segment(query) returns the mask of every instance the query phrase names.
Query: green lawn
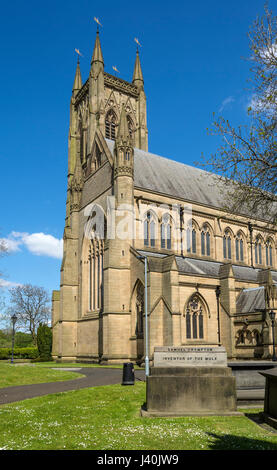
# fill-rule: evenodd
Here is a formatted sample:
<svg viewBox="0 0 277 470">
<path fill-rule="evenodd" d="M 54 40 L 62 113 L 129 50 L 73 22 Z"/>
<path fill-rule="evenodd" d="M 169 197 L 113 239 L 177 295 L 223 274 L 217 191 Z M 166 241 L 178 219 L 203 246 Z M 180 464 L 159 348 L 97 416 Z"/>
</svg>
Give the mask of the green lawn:
<svg viewBox="0 0 277 470">
<path fill-rule="evenodd" d="M 12 364 L 8 362 L 0 361 L 0 389 L 5 387 L 30 384 L 52 382 L 75 379 L 84 376 L 77 372 L 54 370 L 55 368 L 67 368 L 94 367 L 101 367 L 118 368 L 122 369 L 123 365 L 102 366 L 95 364 L 65 363 L 58 364 L 54 362 L 40 363 L 16 363 Z M 136 365 L 134 369 L 139 369 Z"/>
<path fill-rule="evenodd" d="M 246 416 L 226 417 L 209 417 L 201 418 L 197 417 L 179 418 L 140 418 L 140 408 L 145 400 L 145 383 L 136 382 L 134 386 L 125 386 L 120 385 L 104 386 L 39 397 L 12 404 L 0 406 L 0 449 L 14 450 L 19 449 L 43 449 L 50 450 L 63 449 L 72 450 L 76 449 L 117 450 L 156 450 L 251 449 L 261 450 L 277 449 L 277 434 L 263 429 Z M 252 415 L 258 414 L 259 410 L 251 410 Z"/>
<path fill-rule="evenodd" d="M 10 404 L 0 406 L 0 449 L 15 450 L 19 449 L 40 450 L 72 449 L 119 450 L 181 450 L 236 449 L 277 450 L 277 434 L 256 424 L 249 416 L 257 417 L 260 410 L 245 410 L 245 416 L 227 417 L 154 418 L 141 418 L 140 407 L 145 401 L 145 382 L 136 382 L 134 386 L 126 386 L 118 385 L 97 387 L 44 396 Z M 38 363 L 20 366 L 1 362 L 0 367 L 0 387 L 64 380 L 80 377 L 81 375 L 73 372 L 52 370 L 53 367 L 83 367 L 81 364 Z M 96 367 L 91 364 L 86 367 Z"/>
<path fill-rule="evenodd" d="M 52 382 L 75 379 L 79 377 L 83 377 L 83 375 L 74 372 L 66 371 L 54 370 L 50 368 L 54 365 L 49 366 L 52 363 L 48 363 L 48 367 L 42 366 L 42 364 L 28 364 L 20 365 L 12 364 L 5 362 L 0 362 L 0 389 L 5 387 L 31 384 L 40 383 Z"/>
</svg>

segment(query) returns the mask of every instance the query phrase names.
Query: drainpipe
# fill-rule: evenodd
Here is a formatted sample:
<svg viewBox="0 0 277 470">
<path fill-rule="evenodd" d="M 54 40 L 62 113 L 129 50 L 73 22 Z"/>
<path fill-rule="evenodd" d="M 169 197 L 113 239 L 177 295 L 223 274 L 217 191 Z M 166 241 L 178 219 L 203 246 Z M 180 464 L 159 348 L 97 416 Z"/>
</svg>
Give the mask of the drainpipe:
<svg viewBox="0 0 277 470">
<path fill-rule="evenodd" d="M 249 221 L 248 223 L 248 227 L 250 235 L 250 239 L 251 255 L 251 267 L 254 268 L 253 261 L 253 227 L 251 223 Z"/>
</svg>

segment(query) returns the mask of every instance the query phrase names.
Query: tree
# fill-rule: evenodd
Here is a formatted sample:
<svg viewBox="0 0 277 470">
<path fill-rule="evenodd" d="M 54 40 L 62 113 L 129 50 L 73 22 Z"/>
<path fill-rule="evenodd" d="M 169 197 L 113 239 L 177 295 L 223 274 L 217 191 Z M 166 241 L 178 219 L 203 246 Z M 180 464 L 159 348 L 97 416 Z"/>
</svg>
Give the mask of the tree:
<svg viewBox="0 0 277 470">
<path fill-rule="evenodd" d="M 233 127 L 224 117 L 220 116 L 213 124 L 211 134 L 221 136 L 222 143 L 217 152 L 204 162 L 204 166 L 216 173 L 223 184 L 225 193 L 225 200 L 228 200 L 228 211 L 260 215 L 269 222 L 273 223 L 277 222 L 277 122 L 277 17 L 275 17 L 265 4 L 265 16 L 256 19 L 249 33 L 251 55 L 250 59 L 252 76 L 250 80 L 253 87 L 253 95 L 251 104 L 248 109 L 250 124 L 246 126 Z"/>
<path fill-rule="evenodd" d="M 52 354 L 51 356 L 52 348 L 52 333 L 51 328 L 50 328 L 45 324 L 41 324 L 41 322 L 37 330 L 37 343 L 39 354 L 39 359 L 42 361 L 48 361 L 52 360 Z"/>
<path fill-rule="evenodd" d="M 1 281 L 0 284 L 0 322 L 4 317 L 3 312 L 5 308 L 5 303 L 1 292 L 2 288 Z M 3 240 L 1 238 L 0 241 L 0 258 L 6 254 L 7 252 L 7 247 Z M 0 279 L 2 275 L 2 274 L 0 271 Z"/>
<path fill-rule="evenodd" d="M 16 313 L 17 319 L 17 325 L 22 328 L 30 332 L 32 336 L 33 343 L 36 344 L 36 335 L 37 329 L 40 323 L 49 323 L 51 313 L 49 303 L 50 301 L 48 293 L 44 288 L 30 285 L 31 284 L 27 284 L 14 287 L 9 290 L 10 294 L 10 303 L 9 312 L 12 314 Z"/>
</svg>

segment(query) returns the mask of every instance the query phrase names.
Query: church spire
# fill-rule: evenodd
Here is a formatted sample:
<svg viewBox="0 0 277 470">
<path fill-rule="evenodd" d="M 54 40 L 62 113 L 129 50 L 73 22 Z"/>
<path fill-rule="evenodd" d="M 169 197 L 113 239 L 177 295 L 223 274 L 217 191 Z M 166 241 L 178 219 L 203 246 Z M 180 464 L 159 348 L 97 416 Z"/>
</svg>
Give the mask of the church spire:
<svg viewBox="0 0 277 470">
<path fill-rule="evenodd" d="M 72 91 L 73 93 L 79 91 L 82 87 L 82 81 L 80 67 L 79 62 L 79 58 L 78 58 L 76 70 L 74 82 Z"/>
<path fill-rule="evenodd" d="M 99 35 L 99 31 L 97 30 L 96 38 L 94 47 L 93 54 L 91 62 L 91 65 L 98 62 L 102 64 L 104 69 L 104 64 L 102 51 L 100 41 Z"/>
<path fill-rule="evenodd" d="M 132 81 L 134 85 L 141 89 L 143 88 L 144 82 L 142 73 L 140 60 L 139 55 L 138 48 L 137 48 L 135 65 L 134 70 L 133 77 L 133 81 Z"/>
</svg>

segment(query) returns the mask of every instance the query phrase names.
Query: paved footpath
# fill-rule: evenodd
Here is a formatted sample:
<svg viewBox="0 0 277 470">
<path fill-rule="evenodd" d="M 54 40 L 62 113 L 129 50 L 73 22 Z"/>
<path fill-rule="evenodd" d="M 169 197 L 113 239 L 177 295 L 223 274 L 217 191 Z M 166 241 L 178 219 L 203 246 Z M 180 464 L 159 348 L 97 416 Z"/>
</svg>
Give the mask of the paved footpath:
<svg viewBox="0 0 277 470">
<path fill-rule="evenodd" d="M 66 381 L 37 384 L 0 388 L 0 405 L 45 395 L 50 394 L 75 390 L 97 386 L 117 384 L 122 383 L 123 369 L 93 368 L 64 368 L 61 370 L 68 370 L 75 371 L 81 374 L 85 375 L 85 377 Z M 143 370 L 135 370 L 135 380 L 145 380 L 145 374 Z"/>
<path fill-rule="evenodd" d="M 66 381 L 37 384 L 0 388 L 0 405 L 19 401 L 40 396 L 85 388 L 106 385 L 118 384 L 122 383 L 123 369 L 101 368 L 62 368 L 62 370 L 68 370 L 75 371 L 86 376 L 84 377 Z M 246 405 L 255 407 L 256 404 L 262 405 L 264 397 L 264 389 L 255 389 L 253 390 L 237 390 L 237 395 L 238 405 L 241 406 Z M 145 374 L 144 370 L 135 370 L 135 379 L 139 381 L 145 381 Z"/>
</svg>

